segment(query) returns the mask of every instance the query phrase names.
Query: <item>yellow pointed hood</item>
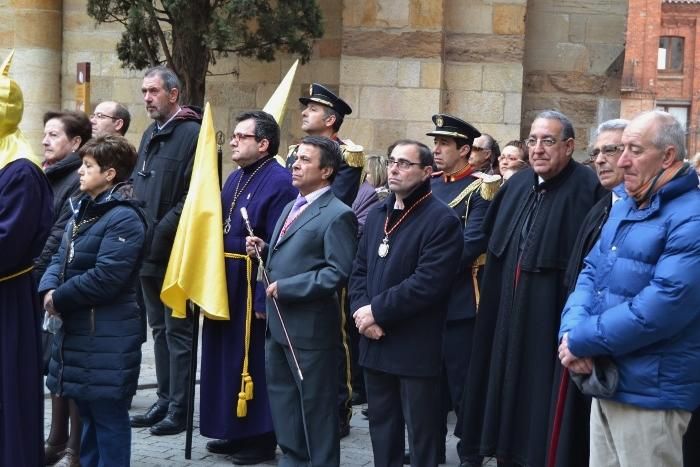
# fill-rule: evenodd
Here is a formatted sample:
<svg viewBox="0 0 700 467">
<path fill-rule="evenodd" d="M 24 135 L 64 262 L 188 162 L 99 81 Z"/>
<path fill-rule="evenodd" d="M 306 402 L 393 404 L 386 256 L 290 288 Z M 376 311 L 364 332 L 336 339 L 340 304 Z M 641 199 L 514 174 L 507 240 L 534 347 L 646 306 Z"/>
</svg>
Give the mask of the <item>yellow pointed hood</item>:
<svg viewBox="0 0 700 467">
<path fill-rule="evenodd" d="M 34 155 L 30 145 L 19 128 L 19 124 L 22 118 L 24 107 L 22 92 L 17 82 L 8 77 L 14 52 L 12 50 L 0 67 L 0 170 L 9 163 L 20 158 L 26 158 L 40 166 L 40 159 Z"/>
</svg>

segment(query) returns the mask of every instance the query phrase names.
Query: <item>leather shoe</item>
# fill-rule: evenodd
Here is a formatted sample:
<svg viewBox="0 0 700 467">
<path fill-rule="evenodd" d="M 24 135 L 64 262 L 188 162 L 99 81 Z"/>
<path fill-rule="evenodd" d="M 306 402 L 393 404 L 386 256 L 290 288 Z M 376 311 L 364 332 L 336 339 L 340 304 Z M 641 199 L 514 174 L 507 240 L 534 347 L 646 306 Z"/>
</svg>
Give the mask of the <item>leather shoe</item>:
<svg viewBox="0 0 700 467">
<path fill-rule="evenodd" d="M 168 410 L 168 406 L 161 406 L 156 403 L 154 403 L 144 414 L 131 416 L 130 419 L 130 426 L 134 428 L 147 427 L 152 426 L 159 422 L 165 418 Z"/>
<path fill-rule="evenodd" d="M 209 452 L 217 454 L 233 454 L 242 450 L 244 447 L 239 440 L 234 440 L 216 439 L 218 440 L 213 440 L 206 443 L 206 448 Z"/>
<path fill-rule="evenodd" d="M 45 461 L 45 465 L 52 465 L 56 463 L 63 455 L 66 448 L 66 443 L 58 445 L 52 445 L 47 442 L 44 447 Z"/>
<path fill-rule="evenodd" d="M 79 456 L 73 449 L 67 448 L 64 452 L 63 456 L 60 459 L 53 467 L 80 467 L 80 463 Z"/>
<path fill-rule="evenodd" d="M 276 456 L 276 444 L 268 445 L 266 446 L 256 445 L 239 450 L 239 451 L 231 456 L 233 464 L 238 465 L 253 465 L 258 464 L 272 460 L 274 460 Z"/>
<path fill-rule="evenodd" d="M 168 412 L 165 418 L 151 427 L 149 431 L 152 435 L 157 436 L 174 435 L 185 431 L 186 425 L 185 417 L 174 412 Z"/>
</svg>

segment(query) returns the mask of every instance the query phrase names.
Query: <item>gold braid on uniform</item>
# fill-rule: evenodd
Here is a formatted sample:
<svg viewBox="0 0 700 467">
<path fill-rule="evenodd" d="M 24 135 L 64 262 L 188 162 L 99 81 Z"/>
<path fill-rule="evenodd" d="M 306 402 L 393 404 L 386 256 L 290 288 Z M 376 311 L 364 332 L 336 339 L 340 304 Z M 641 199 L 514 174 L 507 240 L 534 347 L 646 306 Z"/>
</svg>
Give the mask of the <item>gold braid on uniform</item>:
<svg viewBox="0 0 700 467">
<path fill-rule="evenodd" d="M 248 372 L 249 358 L 250 339 L 252 319 L 253 298 L 252 293 L 252 259 L 247 255 L 232 253 L 224 253 L 225 258 L 245 260 L 246 266 L 247 291 L 244 347 L 244 355 L 243 366 L 241 376 L 241 389 L 238 395 L 237 410 L 237 417 L 242 418 L 247 416 L 247 401 L 253 399 L 253 391 L 254 387 L 252 378 Z"/>
<path fill-rule="evenodd" d="M 462 202 L 465 198 L 479 189 L 483 181 L 482 179 L 477 179 L 471 183 L 451 201 L 448 204 L 449 207 L 454 208 Z"/>
<path fill-rule="evenodd" d="M 354 145 L 355 146 L 341 145 L 340 146 L 342 156 L 345 161 L 350 167 L 361 168 L 364 166 L 364 152 L 362 146 Z"/>
</svg>

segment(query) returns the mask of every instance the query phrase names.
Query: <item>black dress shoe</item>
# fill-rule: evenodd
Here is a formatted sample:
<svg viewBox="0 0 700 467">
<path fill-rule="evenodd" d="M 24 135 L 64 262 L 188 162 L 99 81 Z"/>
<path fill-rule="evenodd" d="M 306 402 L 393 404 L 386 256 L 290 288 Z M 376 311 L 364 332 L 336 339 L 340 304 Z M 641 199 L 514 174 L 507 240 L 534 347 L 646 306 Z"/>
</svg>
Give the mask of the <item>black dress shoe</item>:
<svg viewBox="0 0 700 467">
<path fill-rule="evenodd" d="M 168 410 L 168 406 L 159 406 L 158 403 L 154 403 L 144 414 L 138 415 L 130 416 L 130 426 L 136 428 L 152 426 L 165 418 Z"/>
<path fill-rule="evenodd" d="M 258 464 L 272 460 L 274 460 L 276 456 L 276 444 L 264 446 L 259 445 L 243 448 L 231 456 L 233 464 L 238 465 L 253 465 Z"/>
<path fill-rule="evenodd" d="M 151 427 L 149 431 L 152 435 L 157 436 L 174 435 L 185 431 L 186 427 L 186 423 L 184 415 L 179 415 L 174 412 L 168 412 L 164 419 Z"/>
<path fill-rule="evenodd" d="M 206 449 L 210 452 L 218 454 L 233 454 L 240 451 L 244 447 L 239 440 L 213 440 L 206 443 Z"/>
</svg>

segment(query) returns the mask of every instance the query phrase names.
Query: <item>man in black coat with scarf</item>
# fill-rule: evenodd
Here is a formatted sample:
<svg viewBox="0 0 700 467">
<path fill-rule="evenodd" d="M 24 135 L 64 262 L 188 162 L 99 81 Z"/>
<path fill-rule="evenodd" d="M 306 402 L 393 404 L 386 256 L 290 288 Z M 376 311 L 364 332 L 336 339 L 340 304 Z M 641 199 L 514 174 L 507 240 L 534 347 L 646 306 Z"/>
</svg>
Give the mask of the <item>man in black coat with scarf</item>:
<svg viewBox="0 0 700 467">
<path fill-rule="evenodd" d="M 432 195 L 430 184 L 434 156 L 426 146 L 416 141 L 403 140 L 396 142 L 388 162 L 388 184 L 393 193 L 368 215 L 350 281 L 351 308 L 360 335 L 360 363 L 365 369 L 369 422 L 375 466 L 402 465 L 404 452 L 404 421 L 407 428 L 412 465 L 428 467 L 437 465 L 440 439 L 440 392 L 443 336 L 450 288 L 462 253 L 463 235 L 459 220 L 453 210 Z"/>
<path fill-rule="evenodd" d="M 568 293 L 564 280 L 567 263 L 582 220 L 590 209 L 605 192 L 593 172 L 573 160 L 574 142 L 573 126 L 567 116 L 555 111 L 540 113 L 533 122 L 527 142 L 532 168 L 517 173 L 506 182 L 492 202 L 484 223 L 485 232 L 490 236 L 484 278 L 488 286 L 483 289 L 476 325 L 474 344 L 462 406 L 461 438 L 466 453 L 498 457 L 501 465 L 542 466 L 545 462 L 551 390 L 556 355 L 560 314 Z"/>
</svg>

